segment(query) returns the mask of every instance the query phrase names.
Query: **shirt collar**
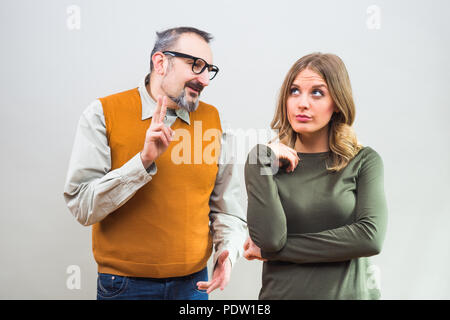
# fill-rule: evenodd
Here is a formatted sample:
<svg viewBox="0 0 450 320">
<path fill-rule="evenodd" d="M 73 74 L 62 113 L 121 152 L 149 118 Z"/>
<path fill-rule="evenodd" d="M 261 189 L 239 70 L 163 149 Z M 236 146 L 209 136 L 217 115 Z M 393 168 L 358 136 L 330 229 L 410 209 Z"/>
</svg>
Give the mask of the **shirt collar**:
<svg viewBox="0 0 450 320">
<path fill-rule="evenodd" d="M 141 82 L 138 88 L 141 99 L 142 105 L 142 121 L 152 117 L 154 112 L 156 108 L 156 103 L 153 99 L 149 94 L 145 86 L 145 78 Z M 174 111 L 178 117 L 185 122 L 190 125 L 190 120 L 189 113 L 186 109 L 179 108 Z"/>
</svg>

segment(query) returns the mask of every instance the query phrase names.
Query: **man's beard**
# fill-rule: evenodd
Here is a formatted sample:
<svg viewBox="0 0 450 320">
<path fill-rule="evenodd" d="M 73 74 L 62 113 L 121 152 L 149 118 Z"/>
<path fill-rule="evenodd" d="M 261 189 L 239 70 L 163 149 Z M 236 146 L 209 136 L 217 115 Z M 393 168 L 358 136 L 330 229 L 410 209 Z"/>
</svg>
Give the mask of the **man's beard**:
<svg viewBox="0 0 450 320">
<path fill-rule="evenodd" d="M 190 81 L 185 84 L 185 85 L 181 93 L 177 97 L 169 96 L 171 95 L 167 96 L 179 106 L 179 107 L 191 112 L 195 111 L 198 107 L 200 94 L 203 89 L 203 86 L 196 81 Z M 186 96 L 186 87 L 188 87 L 192 88 L 198 92 L 197 97 L 194 101 L 188 101 L 187 97 Z"/>
</svg>

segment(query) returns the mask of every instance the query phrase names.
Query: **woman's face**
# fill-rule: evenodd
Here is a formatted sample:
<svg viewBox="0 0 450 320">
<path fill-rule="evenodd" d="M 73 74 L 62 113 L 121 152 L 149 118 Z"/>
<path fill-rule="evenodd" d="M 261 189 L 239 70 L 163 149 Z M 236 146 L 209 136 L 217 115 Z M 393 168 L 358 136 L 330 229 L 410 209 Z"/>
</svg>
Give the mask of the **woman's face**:
<svg viewBox="0 0 450 320">
<path fill-rule="evenodd" d="M 309 69 L 305 69 L 299 73 L 291 85 L 287 99 L 287 109 L 288 119 L 293 130 L 298 133 L 307 135 L 316 133 L 322 130 L 327 130 L 327 126 L 332 116 L 333 112 L 338 112 L 338 108 L 335 105 L 328 90 L 326 83 L 319 74 Z"/>
</svg>

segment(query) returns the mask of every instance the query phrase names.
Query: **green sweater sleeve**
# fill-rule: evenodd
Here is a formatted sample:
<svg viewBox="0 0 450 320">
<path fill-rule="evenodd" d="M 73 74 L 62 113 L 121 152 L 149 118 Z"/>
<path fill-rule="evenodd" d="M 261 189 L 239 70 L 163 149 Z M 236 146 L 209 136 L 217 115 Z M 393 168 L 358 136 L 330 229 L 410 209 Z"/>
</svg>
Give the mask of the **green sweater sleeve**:
<svg viewBox="0 0 450 320">
<path fill-rule="evenodd" d="M 282 205 L 279 196 L 277 186 L 273 178 L 273 165 L 275 158 L 270 148 L 264 145 L 258 144 L 250 152 L 247 159 L 244 170 L 245 180 L 248 198 L 247 221 L 250 236 L 256 245 L 266 251 L 278 251 L 285 245 L 287 237 L 286 219 Z"/>
<path fill-rule="evenodd" d="M 356 183 L 356 217 L 354 223 L 337 228 L 316 233 L 292 234 L 287 235 L 285 215 L 278 195 L 277 186 L 272 176 L 257 175 L 259 167 L 265 166 L 263 162 L 259 161 L 254 165 L 247 162 L 245 173 L 248 196 L 248 220 L 250 235 L 255 243 L 261 248 L 263 258 L 270 260 L 286 261 L 296 263 L 308 263 L 344 261 L 356 258 L 375 255 L 380 252 L 385 235 L 387 224 L 387 207 L 384 192 L 383 162 L 380 156 L 374 151 L 363 156 Z"/>
</svg>

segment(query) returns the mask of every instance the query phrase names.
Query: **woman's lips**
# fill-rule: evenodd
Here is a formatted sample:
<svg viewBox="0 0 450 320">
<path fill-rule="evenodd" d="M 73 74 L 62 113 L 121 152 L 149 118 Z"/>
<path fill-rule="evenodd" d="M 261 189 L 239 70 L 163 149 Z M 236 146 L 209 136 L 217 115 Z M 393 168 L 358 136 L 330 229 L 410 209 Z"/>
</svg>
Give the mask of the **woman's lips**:
<svg viewBox="0 0 450 320">
<path fill-rule="evenodd" d="M 304 115 L 296 115 L 296 120 L 297 120 L 301 122 L 307 122 L 312 120 L 312 118 Z"/>
</svg>

